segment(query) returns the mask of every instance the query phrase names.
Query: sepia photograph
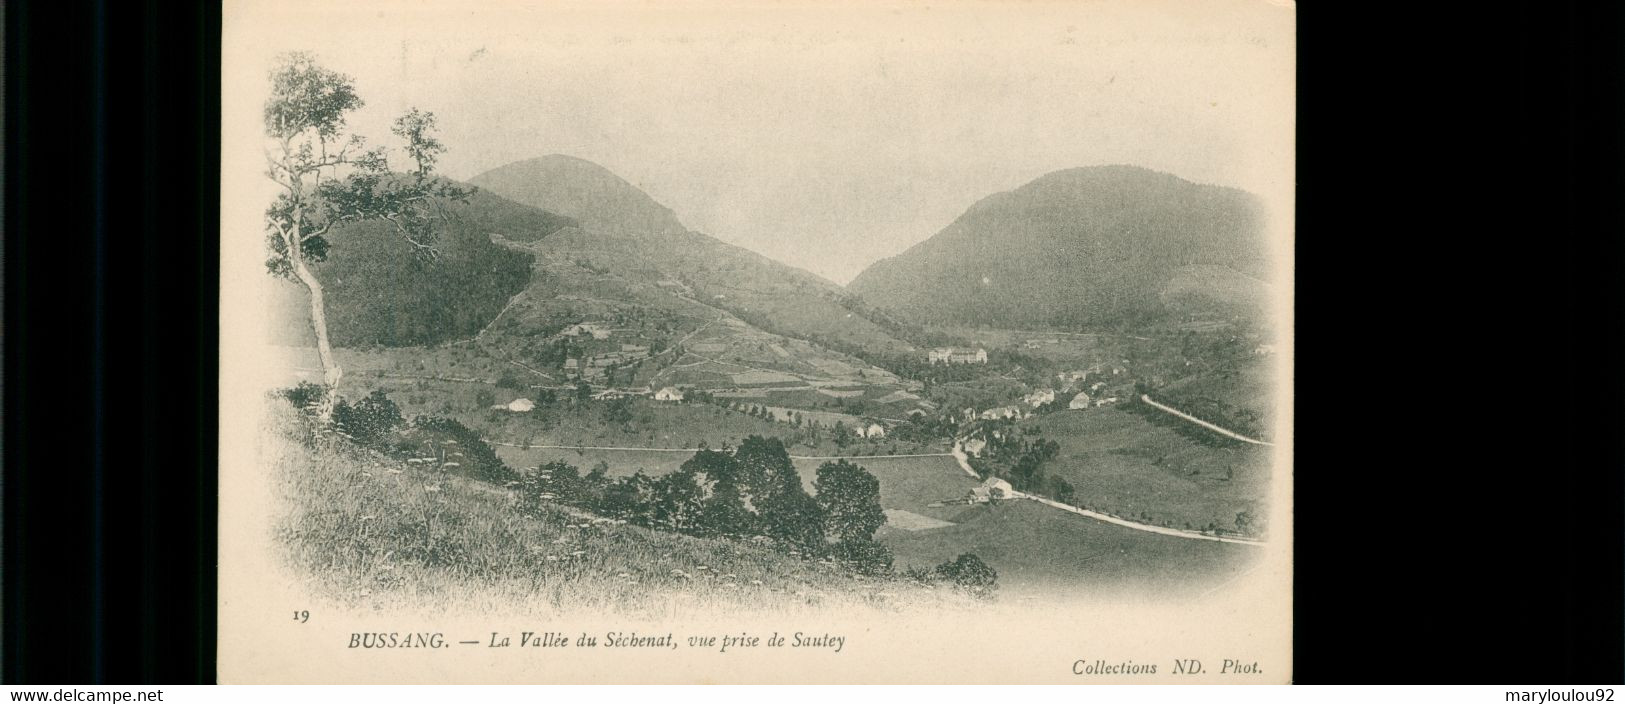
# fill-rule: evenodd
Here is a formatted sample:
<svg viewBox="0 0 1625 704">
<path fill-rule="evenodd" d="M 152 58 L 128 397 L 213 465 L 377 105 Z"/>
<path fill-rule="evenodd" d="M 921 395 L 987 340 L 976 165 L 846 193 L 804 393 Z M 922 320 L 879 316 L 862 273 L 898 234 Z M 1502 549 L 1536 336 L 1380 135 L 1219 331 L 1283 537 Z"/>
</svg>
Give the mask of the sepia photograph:
<svg viewBox="0 0 1625 704">
<path fill-rule="evenodd" d="M 298 683 L 1284 683 L 1292 678 L 1292 398 L 1296 7 L 1269 0 L 1103 2 L 357 2 L 231 0 L 224 4 L 222 62 L 219 675 L 222 682 Z"/>
</svg>

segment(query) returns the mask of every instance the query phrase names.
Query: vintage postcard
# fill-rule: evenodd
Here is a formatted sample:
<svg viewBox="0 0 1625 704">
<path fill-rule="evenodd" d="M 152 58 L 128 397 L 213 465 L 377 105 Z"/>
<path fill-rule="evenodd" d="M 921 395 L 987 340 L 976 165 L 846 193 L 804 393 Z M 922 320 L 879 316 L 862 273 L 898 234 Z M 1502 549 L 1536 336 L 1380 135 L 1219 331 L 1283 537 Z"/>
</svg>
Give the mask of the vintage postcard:
<svg viewBox="0 0 1625 704">
<path fill-rule="evenodd" d="M 223 30 L 219 677 L 223 682 L 950 683 L 1276 683 L 1292 678 L 1292 383 L 1295 7 L 1261 0 L 1054 1 L 334 2 L 227 0 Z"/>
</svg>

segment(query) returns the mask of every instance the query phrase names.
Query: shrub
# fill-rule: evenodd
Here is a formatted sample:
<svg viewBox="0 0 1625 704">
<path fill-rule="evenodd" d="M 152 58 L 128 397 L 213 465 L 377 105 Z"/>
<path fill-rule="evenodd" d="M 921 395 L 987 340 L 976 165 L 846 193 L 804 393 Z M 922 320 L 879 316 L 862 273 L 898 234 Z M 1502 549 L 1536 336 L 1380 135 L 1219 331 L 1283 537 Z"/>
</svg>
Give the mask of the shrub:
<svg viewBox="0 0 1625 704">
<path fill-rule="evenodd" d="M 463 474 L 482 480 L 495 483 L 504 483 L 515 478 L 515 473 L 501 461 L 492 448 L 478 433 L 452 418 L 421 416 L 413 420 L 412 426 L 422 434 L 412 445 L 414 450 L 421 448 L 423 443 L 436 441 L 455 440 L 462 454 L 459 464 Z"/>
<path fill-rule="evenodd" d="M 504 370 L 498 377 L 495 383 L 496 387 L 519 391 L 523 391 L 525 388 L 524 384 L 514 372 L 510 370 Z"/>
<path fill-rule="evenodd" d="M 984 563 L 975 554 L 965 553 L 954 560 L 945 562 L 937 566 L 934 571 L 935 577 L 960 589 L 967 591 L 980 598 L 991 598 L 997 588 L 997 574 L 995 570 Z"/>
<path fill-rule="evenodd" d="M 295 407 L 303 409 L 317 404 L 326 398 L 327 388 L 323 385 L 310 382 L 301 382 L 295 386 L 280 390 L 279 395 Z"/>
<path fill-rule="evenodd" d="M 754 534 L 756 530 L 756 516 L 746 508 L 738 484 L 733 481 L 718 481 L 713 485 L 711 494 L 703 503 L 699 517 L 699 529 L 704 534 L 736 537 Z"/>
<path fill-rule="evenodd" d="M 334 408 L 333 419 L 338 428 L 362 444 L 377 444 L 405 423 L 398 406 L 379 389 L 352 405 L 342 400 Z"/>
<path fill-rule="evenodd" d="M 832 553 L 837 559 L 848 564 L 854 571 L 871 576 L 877 576 L 890 573 L 893 565 L 893 555 L 888 547 L 872 539 L 843 541 L 833 546 Z"/>
</svg>

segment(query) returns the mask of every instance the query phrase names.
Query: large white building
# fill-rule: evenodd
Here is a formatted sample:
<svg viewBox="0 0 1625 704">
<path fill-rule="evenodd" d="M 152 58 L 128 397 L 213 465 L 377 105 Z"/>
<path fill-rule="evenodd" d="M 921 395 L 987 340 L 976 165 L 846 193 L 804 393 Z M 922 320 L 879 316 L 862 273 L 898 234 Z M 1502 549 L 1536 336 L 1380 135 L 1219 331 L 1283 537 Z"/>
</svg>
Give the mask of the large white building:
<svg viewBox="0 0 1625 704">
<path fill-rule="evenodd" d="M 984 420 L 1009 419 L 1015 419 L 1023 417 L 1022 411 L 1018 408 L 1014 406 L 1004 406 L 984 410 L 978 416 Z"/>
<path fill-rule="evenodd" d="M 1037 407 L 1054 401 L 1056 397 L 1054 389 L 1041 389 L 1026 395 L 1023 400 L 1028 406 Z"/>
<path fill-rule="evenodd" d="M 940 363 L 948 364 L 969 363 L 987 364 L 987 350 L 980 348 L 973 349 L 945 347 L 928 350 L 928 361 L 933 364 Z"/>
</svg>

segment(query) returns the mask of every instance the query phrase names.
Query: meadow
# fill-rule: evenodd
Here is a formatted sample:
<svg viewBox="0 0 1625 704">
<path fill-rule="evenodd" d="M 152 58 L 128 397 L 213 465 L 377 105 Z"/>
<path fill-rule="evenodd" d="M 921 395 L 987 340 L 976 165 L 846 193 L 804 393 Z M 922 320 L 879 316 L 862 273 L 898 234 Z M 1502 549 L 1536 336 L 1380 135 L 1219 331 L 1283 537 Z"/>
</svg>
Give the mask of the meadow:
<svg viewBox="0 0 1625 704">
<path fill-rule="evenodd" d="M 1109 408 L 1054 413 L 1025 421 L 1023 425 L 1042 429 L 1041 437 L 1059 442 L 1061 452 L 1043 468 L 1045 472 L 1059 476 L 1074 485 L 1076 505 L 1132 520 L 1180 529 L 1201 529 L 1215 523 L 1219 528 L 1234 529 L 1237 513 L 1246 511 L 1259 520 L 1265 518 L 1271 474 L 1269 449 L 1255 446 L 1217 447 L 1197 443 L 1170 427 L 1158 426 L 1131 412 Z"/>
<path fill-rule="evenodd" d="M 932 457 L 870 458 L 852 460 L 866 469 L 879 480 L 881 506 L 886 509 L 899 509 L 941 520 L 956 522 L 968 507 L 962 503 L 931 507 L 933 503 L 962 500 L 979 482 L 962 471 L 951 456 Z M 827 460 L 795 459 L 793 462 L 810 493 L 817 467 Z"/>
<path fill-rule="evenodd" d="M 275 407 L 259 444 L 264 467 L 274 467 L 279 514 L 275 534 L 286 547 L 285 561 L 324 595 L 350 607 L 389 611 L 399 608 L 479 611 L 523 605 L 535 614 L 588 612 L 662 618 L 715 612 L 804 613 L 836 608 L 844 614 L 890 612 L 910 608 L 941 609 L 972 608 L 973 600 L 962 593 L 897 578 L 864 578 L 829 562 L 803 560 L 753 542 L 701 539 L 626 525 L 574 509 L 547 505 L 536 518 L 517 513 L 509 490 L 453 476 L 426 465 L 405 463 L 357 446 L 331 431 L 320 432 L 293 410 Z"/>
<path fill-rule="evenodd" d="M 1259 552 L 1255 547 L 1164 536 L 1119 527 L 1071 514 L 1030 501 L 1010 500 L 961 509 L 953 526 L 917 531 L 883 529 L 877 538 L 894 552 L 896 570 L 934 565 L 962 552 L 973 553 L 998 572 L 1001 599 L 1018 599 L 1059 594 L 1079 597 L 1141 595 L 1190 596 L 1212 588 L 1248 569 Z"/>
</svg>

